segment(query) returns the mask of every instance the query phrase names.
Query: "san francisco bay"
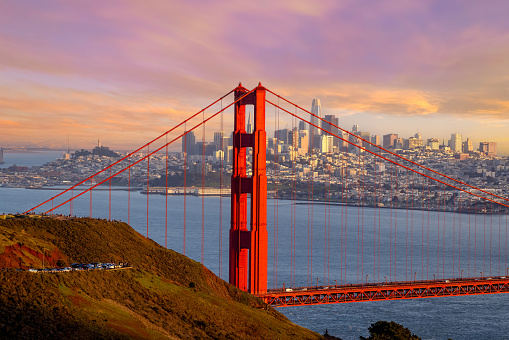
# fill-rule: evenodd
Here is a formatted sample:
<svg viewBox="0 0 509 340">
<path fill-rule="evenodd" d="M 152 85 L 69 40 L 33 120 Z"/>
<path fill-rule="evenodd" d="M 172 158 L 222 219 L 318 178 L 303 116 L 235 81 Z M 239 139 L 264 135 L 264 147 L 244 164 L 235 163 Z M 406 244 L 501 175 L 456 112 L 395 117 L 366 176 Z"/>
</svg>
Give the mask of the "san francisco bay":
<svg viewBox="0 0 509 340">
<path fill-rule="evenodd" d="M 361 210 L 349 207 L 316 203 L 311 205 L 284 200 L 268 200 L 269 261 L 268 266 L 268 288 L 335 284 L 432 279 L 436 276 L 440 279 L 483 275 L 502 276 L 507 272 L 507 241 L 506 216 L 493 218 L 487 223 L 484 215 L 457 214 L 438 212 L 425 212 L 428 217 L 422 217 L 423 212 L 417 210 L 410 213 L 387 209 L 366 208 Z M 509 295 L 495 295 L 454 297 L 279 308 L 293 322 L 323 334 L 325 330 L 344 339 L 357 339 L 360 335 L 367 336 L 367 327 L 378 320 L 397 321 L 424 339 L 508 339 L 509 326 L 504 320 L 508 310 Z M 92 218 L 111 218 L 129 222 L 139 232 L 162 245 L 184 253 L 184 196 L 150 195 L 147 220 L 147 196 L 136 191 L 116 190 L 111 192 L 111 209 L 109 204 L 110 194 L 108 190 L 93 190 Z M 203 255 L 204 264 L 223 279 L 228 280 L 228 238 L 230 206 L 230 198 L 186 196 L 185 254 L 200 262 Z M 22 212 L 56 194 L 56 190 L 1 188 L 0 213 Z M 90 193 L 85 193 L 74 202 L 72 210 L 67 204 L 54 213 L 67 215 L 90 216 Z M 455 249 L 442 248 L 442 237 L 455 241 Z M 293 229 L 295 234 L 295 243 L 293 247 L 286 241 Z M 326 229 L 331 235 L 329 243 L 325 243 L 323 235 Z M 490 241 L 494 245 L 488 253 L 483 246 Z M 425 257 L 420 257 L 422 247 L 426 248 Z M 390 239 L 387 231 L 390 227 L 393 235 Z M 380 227 L 382 237 L 376 236 Z M 128 217 L 128 204 L 132 213 Z M 325 221 L 323 215 L 331 216 Z M 479 236 L 489 230 L 485 237 Z M 75 190 L 73 196 L 81 192 Z M 478 255 L 474 261 L 474 251 Z"/>
</svg>

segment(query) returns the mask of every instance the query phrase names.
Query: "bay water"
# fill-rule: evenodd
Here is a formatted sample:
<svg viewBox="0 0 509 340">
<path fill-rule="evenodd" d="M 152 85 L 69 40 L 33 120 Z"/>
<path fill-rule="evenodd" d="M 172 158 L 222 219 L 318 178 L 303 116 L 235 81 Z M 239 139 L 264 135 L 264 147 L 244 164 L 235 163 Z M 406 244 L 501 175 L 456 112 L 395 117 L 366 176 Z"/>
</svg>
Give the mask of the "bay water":
<svg viewBox="0 0 509 340">
<path fill-rule="evenodd" d="M 334 284 L 432 279 L 445 279 L 454 277 L 501 276 L 507 273 L 507 217 L 429 212 L 347 207 L 338 205 L 312 204 L 282 200 L 268 200 L 268 288 Z M 368 334 L 369 325 L 379 320 L 396 321 L 424 339 L 509 339 L 509 294 L 487 295 L 354 303 L 277 308 L 293 322 L 322 334 L 326 331 L 343 339 L 357 339 Z M 109 190 L 94 190 L 92 194 L 92 217 L 128 221 L 134 229 L 162 245 L 183 253 L 185 240 L 185 255 L 201 262 L 224 280 L 228 280 L 228 238 L 230 219 L 230 198 L 186 196 L 184 234 L 184 196 L 149 195 L 147 216 L 147 195 L 127 190 L 113 190 L 110 195 Z M 0 188 L 0 213 L 21 213 L 55 195 L 59 190 L 11 188 Z M 90 216 L 90 193 L 85 193 L 74 201 L 72 211 L 68 204 L 54 212 L 63 215 Z M 77 195 L 82 191 L 74 190 L 71 195 Z M 51 208 L 51 203 L 44 207 Z"/>
</svg>

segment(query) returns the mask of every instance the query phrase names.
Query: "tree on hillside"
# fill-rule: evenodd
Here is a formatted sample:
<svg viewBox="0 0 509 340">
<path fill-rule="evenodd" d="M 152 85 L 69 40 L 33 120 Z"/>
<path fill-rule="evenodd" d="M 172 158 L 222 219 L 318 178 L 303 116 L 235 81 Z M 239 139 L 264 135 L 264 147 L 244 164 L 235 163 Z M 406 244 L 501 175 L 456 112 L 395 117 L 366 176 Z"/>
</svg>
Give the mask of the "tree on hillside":
<svg viewBox="0 0 509 340">
<path fill-rule="evenodd" d="M 416 335 L 411 333 L 409 329 L 393 321 L 389 322 L 385 321 L 378 321 L 370 326 L 368 329 L 370 334 L 371 335 L 367 338 L 361 336 L 360 339 L 363 340 L 422 340 Z"/>
</svg>

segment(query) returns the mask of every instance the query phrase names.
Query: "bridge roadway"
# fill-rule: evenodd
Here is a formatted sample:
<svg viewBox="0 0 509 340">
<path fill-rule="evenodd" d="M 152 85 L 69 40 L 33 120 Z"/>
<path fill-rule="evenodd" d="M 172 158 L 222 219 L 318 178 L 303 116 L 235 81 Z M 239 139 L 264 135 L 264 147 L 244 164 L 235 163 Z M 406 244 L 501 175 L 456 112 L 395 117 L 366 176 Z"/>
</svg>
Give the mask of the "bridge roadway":
<svg viewBox="0 0 509 340">
<path fill-rule="evenodd" d="M 509 293 L 509 277 L 479 277 L 416 281 L 389 282 L 360 284 L 338 285 L 320 286 L 291 288 L 269 289 L 267 293 L 256 295 L 274 307 L 301 306 L 310 305 L 357 302 L 368 301 L 409 299 L 451 296 Z"/>
</svg>

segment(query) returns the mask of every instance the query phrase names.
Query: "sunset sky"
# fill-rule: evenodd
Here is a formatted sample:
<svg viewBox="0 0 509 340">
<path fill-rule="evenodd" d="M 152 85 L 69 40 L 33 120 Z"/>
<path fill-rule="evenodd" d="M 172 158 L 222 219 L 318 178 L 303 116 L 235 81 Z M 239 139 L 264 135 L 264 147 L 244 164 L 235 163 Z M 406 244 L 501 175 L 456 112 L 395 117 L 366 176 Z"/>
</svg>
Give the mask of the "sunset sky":
<svg viewBox="0 0 509 340">
<path fill-rule="evenodd" d="M 158 135 L 230 90 L 240 82 L 250 89 L 261 81 L 263 85 L 309 109 L 313 98 L 321 98 L 323 114 L 337 114 L 342 128 L 349 129 L 356 123 L 361 130 L 377 134 L 396 133 L 406 138 L 419 131 L 424 138 L 450 139 L 450 133 L 459 133 L 474 140 L 474 148 L 481 141 L 497 141 L 500 154 L 509 156 L 509 0 L 383 0 L 279 1 L 273 0 L 243 1 L 158 1 L 154 0 L 68 1 L 2 0 L 0 7 L 0 146 L 44 144 L 64 144 L 69 136 L 72 146 L 88 148 L 99 139 L 113 148 L 130 148 Z"/>
</svg>

